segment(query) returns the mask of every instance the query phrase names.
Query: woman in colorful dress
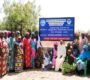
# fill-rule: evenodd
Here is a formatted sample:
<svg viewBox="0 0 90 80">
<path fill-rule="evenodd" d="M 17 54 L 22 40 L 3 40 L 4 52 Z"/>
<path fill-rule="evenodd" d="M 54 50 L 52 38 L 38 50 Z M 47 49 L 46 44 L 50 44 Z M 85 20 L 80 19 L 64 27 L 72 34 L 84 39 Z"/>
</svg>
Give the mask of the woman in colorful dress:
<svg viewBox="0 0 90 80">
<path fill-rule="evenodd" d="M 15 44 L 14 48 L 15 46 L 15 52 L 14 50 L 15 56 L 15 72 L 21 72 L 23 69 L 23 54 L 22 43 L 21 36 L 18 36 L 17 40 L 16 40 Z"/>
<path fill-rule="evenodd" d="M 2 76 L 6 74 L 7 72 L 7 62 L 9 50 L 8 49 L 8 44 L 4 41 L 3 36 L 2 32 L 1 34 L 0 32 L 0 76 Z"/>
<path fill-rule="evenodd" d="M 32 51 L 31 47 L 30 43 L 31 45 L 31 39 L 29 35 L 29 32 L 26 32 L 26 35 L 23 39 L 23 44 L 24 56 L 24 67 L 27 68 L 31 68 L 32 66 L 31 55 Z"/>
</svg>

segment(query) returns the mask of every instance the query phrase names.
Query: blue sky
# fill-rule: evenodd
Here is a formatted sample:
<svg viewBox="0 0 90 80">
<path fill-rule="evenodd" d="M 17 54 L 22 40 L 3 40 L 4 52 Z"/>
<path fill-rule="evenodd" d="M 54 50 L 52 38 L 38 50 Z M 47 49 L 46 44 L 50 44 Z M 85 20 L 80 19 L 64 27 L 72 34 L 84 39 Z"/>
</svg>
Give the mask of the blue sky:
<svg viewBox="0 0 90 80">
<path fill-rule="evenodd" d="M 41 17 L 75 17 L 75 31 L 86 31 L 90 30 L 90 0 L 36 0 L 36 5 L 39 6 L 40 4 L 41 8 L 41 13 L 40 11 Z M 3 12 L 1 13 L 0 14 L 0 19 L 1 21 L 4 15 Z M 0 0 L 0 12 L 1 12 L 1 6 L 3 2 L 3 0 Z M 27 0 L 15 0 L 17 1 L 21 1 L 23 3 L 29 1 Z M 32 1 L 34 0 L 29 0 Z M 14 0 L 10 0 L 12 1 Z"/>
</svg>

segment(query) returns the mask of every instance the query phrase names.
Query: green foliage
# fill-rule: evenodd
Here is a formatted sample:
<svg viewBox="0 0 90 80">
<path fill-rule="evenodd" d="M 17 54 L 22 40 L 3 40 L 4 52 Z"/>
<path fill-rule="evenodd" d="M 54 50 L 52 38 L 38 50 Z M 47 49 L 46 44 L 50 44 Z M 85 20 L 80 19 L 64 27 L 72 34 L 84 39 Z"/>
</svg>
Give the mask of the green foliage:
<svg viewBox="0 0 90 80">
<path fill-rule="evenodd" d="M 0 22 L 0 30 L 5 30 L 5 26 L 4 22 Z"/>
<path fill-rule="evenodd" d="M 39 15 L 39 11 L 40 11 L 39 7 L 36 7 L 35 2 L 28 2 L 24 4 L 19 3 L 15 2 L 12 2 L 12 4 L 10 4 L 5 0 L 3 5 L 5 14 L 6 14 L 6 16 L 4 20 L 6 28 L 6 29 L 15 31 L 18 30 L 19 30 L 23 33 L 27 31 L 29 29 L 31 29 L 33 31 L 37 29 L 36 26 L 38 21 Z"/>
<path fill-rule="evenodd" d="M 73 65 L 68 64 L 70 63 L 64 62 L 62 72 L 63 74 L 68 73 L 74 72 L 76 68 L 76 65 L 75 64 Z"/>
</svg>

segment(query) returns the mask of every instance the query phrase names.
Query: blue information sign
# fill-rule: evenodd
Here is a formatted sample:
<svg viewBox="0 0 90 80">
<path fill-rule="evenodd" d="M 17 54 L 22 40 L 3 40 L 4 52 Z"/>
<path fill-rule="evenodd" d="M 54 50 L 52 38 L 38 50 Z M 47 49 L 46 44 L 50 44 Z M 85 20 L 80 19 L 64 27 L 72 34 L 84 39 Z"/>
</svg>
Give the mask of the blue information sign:
<svg viewBox="0 0 90 80">
<path fill-rule="evenodd" d="M 74 21 L 75 21 L 74 17 L 62 17 L 60 18 L 40 18 L 39 21 L 39 25 L 40 29 L 39 27 L 40 35 L 40 40 L 49 41 L 55 41 L 58 40 L 56 41 L 61 40 L 65 40 L 70 41 L 74 40 Z"/>
</svg>

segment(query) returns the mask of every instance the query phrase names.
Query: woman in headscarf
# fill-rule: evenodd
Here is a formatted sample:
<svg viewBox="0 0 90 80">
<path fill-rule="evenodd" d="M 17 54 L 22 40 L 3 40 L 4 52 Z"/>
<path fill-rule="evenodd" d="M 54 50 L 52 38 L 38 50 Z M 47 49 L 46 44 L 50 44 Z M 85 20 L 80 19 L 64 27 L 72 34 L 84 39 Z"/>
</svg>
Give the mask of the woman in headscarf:
<svg viewBox="0 0 90 80">
<path fill-rule="evenodd" d="M 90 41 L 88 44 L 88 53 L 89 51 L 88 57 L 89 62 L 90 60 Z"/>
<path fill-rule="evenodd" d="M 58 45 L 57 43 L 54 43 L 53 53 L 52 62 L 53 68 L 55 68 L 56 64 L 57 53 L 57 49 Z"/>
<path fill-rule="evenodd" d="M 88 47 L 89 46 L 85 45 L 84 44 L 83 49 L 80 55 L 77 59 L 78 60 L 76 64 L 77 64 L 77 69 L 80 70 L 84 70 L 85 69 L 87 65 L 86 66 L 85 62 L 88 58 L 89 52 L 88 51 Z"/>
<path fill-rule="evenodd" d="M 8 42 L 8 33 L 6 32 L 4 32 L 4 39 L 7 44 Z"/>
<path fill-rule="evenodd" d="M 83 48 L 83 41 L 84 37 L 83 34 L 80 33 L 79 38 L 79 46 L 80 54 Z"/>
<path fill-rule="evenodd" d="M 15 66 L 14 61 L 14 55 L 15 57 L 14 52 L 15 48 L 14 50 L 15 40 L 14 33 L 13 32 L 9 34 L 8 47 L 9 45 L 9 51 L 8 64 L 8 70 L 10 71 L 14 71 L 14 64 Z"/>
<path fill-rule="evenodd" d="M 88 39 L 86 35 L 84 34 L 80 34 L 79 37 L 79 46 L 80 54 L 83 49 L 83 45 L 87 45 L 88 43 Z"/>
<path fill-rule="evenodd" d="M 3 33 L 0 33 L 0 76 L 2 76 L 6 74 L 7 72 L 7 62 L 9 50 L 8 49 L 8 44 L 4 41 L 3 37 Z"/>
<path fill-rule="evenodd" d="M 74 55 L 73 54 L 73 46 L 71 44 L 70 47 L 67 52 L 68 59 L 68 63 L 70 64 L 74 64 L 72 63 L 75 62 L 76 59 Z"/>
<path fill-rule="evenodd" d="M 90 41 L 88 44 L 88 59 L 87 66 L 87 70 L 90 74 Z"/>
<path fill-rule="evenodd" d="M 67 51 L 68 61 L 69 64 L 73 64 L 76 60 L 76 59 L 79 55 L 80 54 L 79 51 L 78 45 L 74 42 L 75 43 L 71 44 L 67 47 Z"/>
<path fill-rule="evenodd" d="M 57 51 L 57 55 L 56 62 L 55 71 L 58 71 L 60 68 L 62 71 L 62 66 L 64 62 L 66 55 L 66 48 L 63 41 L 60 41 L 60 45 L 58 45 Z"/>
<path fill-rule="evenodd" d="M 76 59 L 80 54 L 79 48 L 78 45 L 79 44 L 73 43 L 72 48 L 73 46 L 73 54 Z"/>
<path fill-rule="evenodd" d="M 35 68 L 35 64 L 36 52 L 36 45 L 35 34 L 33 32 L 31 36 L 31 41 L 32 53 L 31 57 L 32 59 L 32 67 Z"/>
<path fill-rule="evenodd" d="M 41 68 L 42 67 L 43 59 L 42 46 L 40 40 L 39 34 L 37 30 L 35 33 L 36 45 L 36 66 L 37 68 Z"/>
<path fill-rule="evenodd" d="M 23 44 L 24 56 L 24 64 L 25 68 L 31 68 L 32 67 L 31 56 L 32 51 L 31 46 L 31 39 L 29 35 L 29 32 L 26 32 L 26 35 L 23 39 Z"/>
<path fill-rule="evenodd" d="M 22 41 L 21 36 L 19 35 L 16 40 L 14 47 L 15 49 L 14 54 L 15 52 L 15 72 L 21 72 L 23 69 L 23 54 Z"/>
</svg>

